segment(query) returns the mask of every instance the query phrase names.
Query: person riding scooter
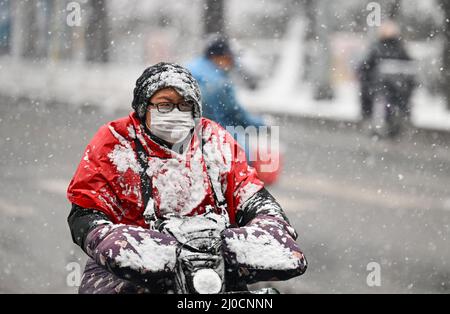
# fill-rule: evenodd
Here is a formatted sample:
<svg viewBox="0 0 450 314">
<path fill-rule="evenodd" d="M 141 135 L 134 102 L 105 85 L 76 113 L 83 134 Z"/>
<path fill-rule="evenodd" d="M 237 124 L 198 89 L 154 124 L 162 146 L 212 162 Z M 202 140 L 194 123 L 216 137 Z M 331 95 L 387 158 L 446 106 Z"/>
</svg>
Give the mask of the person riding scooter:
<svg viewBox="0 0 450 314">
<path fill-rule="evenodd" d="M 296 241 L 297 235 L 279 204 L 264 187 L 264 183 L 257 177 L 255 169 L 248 165 L 243 150 L 229 133 L 215 122 L 202 117 L 201 93 L 197 82 L 187 69 L 173 63 L 159 63 L 146 69 L 136 82 L 132 107 L 134 111 L 128 116 L 110 122 L 100 128 L 88 145 L 68 188 L 67 196 L 72 205 L 68 221 L 73 240 L 89 257 L 79 289 L 79 293 L 185 293 L 190 285 L 194 285 L 197 292 L 211 292 L 246 291 L 249 283 L 270 280 L 284 280 L 303 274 L 307 266 L 306 260 Z M 224 258 L 223 263 L 214 257 Z"/>
</svg>

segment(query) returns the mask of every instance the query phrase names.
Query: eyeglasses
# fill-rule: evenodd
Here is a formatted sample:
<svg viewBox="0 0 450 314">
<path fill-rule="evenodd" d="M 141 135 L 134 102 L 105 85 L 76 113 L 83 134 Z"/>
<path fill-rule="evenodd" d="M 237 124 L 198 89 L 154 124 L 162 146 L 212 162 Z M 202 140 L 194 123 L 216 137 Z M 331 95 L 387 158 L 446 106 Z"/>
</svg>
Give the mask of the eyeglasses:
<svg viewBox="0 0 450 314">
<path fill-rule="evenodd" d="M 176 104 L 168 102 L 164 102 L 153 104 L 154 103 L 149 103 L 149 107 L 146 109 L 149 110 L 151 106 L 156 108 L 160 113 L 169 113 L 174 110 L 175 106 L 181 112 L 189 112 L 193 111 L 194 106 L 194 102 L 192 101 L 188 101 Z"/>
</svg>

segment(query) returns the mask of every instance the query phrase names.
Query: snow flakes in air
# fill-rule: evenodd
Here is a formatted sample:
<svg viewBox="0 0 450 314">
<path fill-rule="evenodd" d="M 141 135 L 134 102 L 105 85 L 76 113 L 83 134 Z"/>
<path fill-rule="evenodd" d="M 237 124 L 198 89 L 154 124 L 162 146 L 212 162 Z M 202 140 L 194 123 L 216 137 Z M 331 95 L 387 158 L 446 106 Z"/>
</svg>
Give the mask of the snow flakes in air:
<svg viewBox="0 0 450 314">
<path fill-rule="evenodd" d="M 142 169 L 138 162 L 134 151 L 129 142 L 119 134 L 115 131 L 113 127 L 109 126 L 109 128 L 115 137 L 119 140 L 120 144 L 115 145 L 113 151 L 108 154 L 108 156 L 113 164 L 115 165 L 118 171 L 123 173 L 130 169 L 134 172 L 138 173 L 142 171 Z"/>
</svg>

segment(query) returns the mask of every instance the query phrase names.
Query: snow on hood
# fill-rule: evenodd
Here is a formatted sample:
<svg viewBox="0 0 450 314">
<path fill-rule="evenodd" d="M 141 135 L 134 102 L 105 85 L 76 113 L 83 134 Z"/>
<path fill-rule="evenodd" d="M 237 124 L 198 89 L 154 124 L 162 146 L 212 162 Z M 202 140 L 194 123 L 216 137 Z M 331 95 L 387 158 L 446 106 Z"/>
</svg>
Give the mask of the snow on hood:
<svg viewBox="0 0 450 314">
<path fill-rule="evenodd" d="M 174 87 L 180 95 L 184 97 L 185 100 L 191 100 L 195 102 L 194 117 L 199 119 L 202 115 L 201 100 L 200 89 L 198 83 L 192 75 L 189 70 L 177 64 L 173 63 L 161 62 L 146 69 L 136 82 L 136 86 L 134 90 L 134 97 L 132 105 L 133 108 L 141 119 L 145 116 L 146 110 L 150 99 L 156 91 L 168 87 Z"/>
</svg>

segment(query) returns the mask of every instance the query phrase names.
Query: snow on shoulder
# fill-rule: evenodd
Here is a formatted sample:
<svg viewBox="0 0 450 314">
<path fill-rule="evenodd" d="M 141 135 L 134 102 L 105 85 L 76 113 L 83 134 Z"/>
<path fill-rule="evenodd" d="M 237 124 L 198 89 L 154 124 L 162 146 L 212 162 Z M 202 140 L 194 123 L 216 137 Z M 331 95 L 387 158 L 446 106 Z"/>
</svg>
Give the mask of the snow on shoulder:
<svg viewBox="0 0 450 314">
<path fill-rule="evenodd" d="M 142 169 L 138 162 L 134 151 L 129 141 L 127 140 L 116 131 L 113 126 L 109 125 L 109 129 L 114 136 L 120 143 L 115 145 L 113 150 L 108 154 L 109 159 L 116 167 L 119 172 L 123 173 L 130 169 L 136 173 L 141 173 Z"/>
</svg>

